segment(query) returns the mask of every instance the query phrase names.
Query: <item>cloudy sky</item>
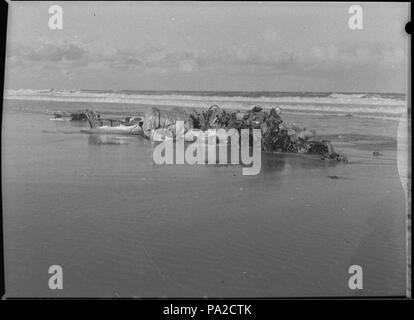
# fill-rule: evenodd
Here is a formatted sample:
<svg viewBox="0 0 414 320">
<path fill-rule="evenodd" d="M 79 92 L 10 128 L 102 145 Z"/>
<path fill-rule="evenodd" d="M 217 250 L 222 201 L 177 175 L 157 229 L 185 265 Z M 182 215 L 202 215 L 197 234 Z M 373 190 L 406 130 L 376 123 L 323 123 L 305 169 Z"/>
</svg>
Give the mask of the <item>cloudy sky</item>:
<svg viewBox="0 0 414 320">
<path fill-rule="evenodd" d="M 408 3 L 360 3 L 363 9 L 363 30 L 351 30 L 348 25 L 350 4 L 342 3 L 180 3 L 42 2 L 14 2 L 9 5 L 8 33 L 6 55 L 6 88 L 63 89 L 200 90 L 298 91 L 406 92 L 407 38 L 404 28 L 409 16 Z M 50 30 L 48 7 L 57 3 L 63 8 L 63 30 Z"/>
</svg>

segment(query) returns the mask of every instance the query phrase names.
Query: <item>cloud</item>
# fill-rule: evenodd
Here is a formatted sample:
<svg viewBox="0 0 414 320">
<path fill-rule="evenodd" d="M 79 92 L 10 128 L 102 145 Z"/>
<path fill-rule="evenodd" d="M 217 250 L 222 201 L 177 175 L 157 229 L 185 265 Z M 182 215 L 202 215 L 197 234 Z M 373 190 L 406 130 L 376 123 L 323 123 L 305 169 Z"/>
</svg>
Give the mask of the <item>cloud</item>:
<svg viewBox="0 0 414 320">
<path fill-rule="evenodd" d="M 327 45 L 316 45 L 300 51 L 285 49 L 278 49 L 273 47 L 261 48 L 240 45 L 210 50 L 190 50 L 172 51 L 166 48 L 152 47 L 139 51 L 109 47 L 102 48 L 80 42 L 50 42 L 41 40 L 31 45 L 21 44 L 12 44 L 7 51 L 7 60 L 14 65 L 28 66 L 34 63 L 46 65 L 51 68 L 73 71 L 77 68 L 107 70 L 109 76 L 111 71 L 135 71 L 155 73 L 177 72 L 182 73 L 190 73 L 202 70 L 215 70 L 219 72 L 229 71 L 233 73 L 266 74 L 284 74 L 288 73 L 297 74 L 343 72 L 355 70 L 401 68 L 404 63 L 405 55 L 403 49 L 379 43 L 367 43 L 357 46 Z M 272 41 L 273 33 L 269 31 L 268 40 Z"/>
</svg>

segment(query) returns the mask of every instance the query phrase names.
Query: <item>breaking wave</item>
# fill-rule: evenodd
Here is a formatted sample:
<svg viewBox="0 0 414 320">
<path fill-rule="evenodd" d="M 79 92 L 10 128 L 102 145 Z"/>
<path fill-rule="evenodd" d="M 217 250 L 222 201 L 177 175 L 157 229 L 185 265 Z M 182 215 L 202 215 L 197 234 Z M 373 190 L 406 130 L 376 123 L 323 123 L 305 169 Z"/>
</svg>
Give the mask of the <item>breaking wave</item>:
<svg viewBox="0 0 414 320">
<path fill-rule="evenodd" d="M 391 119 L 398 119 L 406 107 L 405 95 L 401 94 L 366 93 L 332 93 L 280 92 L 212 92 L 148 91 L 113 91 L 91 90 L 60 90 L 50 89 L 42 90 L 22 89 L 14 90 L 10 89 L 5 92 L 5 99 L 52 101 L 105 103 L 135 104 L 153 106 L 177 106 L 191 108 L 206 108 L 213 104 L 217 104 L 224 108 L 233 109 L 248 109 L 255 105 L 260 105 L 266 108 L 279 106 L 286 112 L 317 113 L 325 115 L 337 115 Z"/>
</svg>

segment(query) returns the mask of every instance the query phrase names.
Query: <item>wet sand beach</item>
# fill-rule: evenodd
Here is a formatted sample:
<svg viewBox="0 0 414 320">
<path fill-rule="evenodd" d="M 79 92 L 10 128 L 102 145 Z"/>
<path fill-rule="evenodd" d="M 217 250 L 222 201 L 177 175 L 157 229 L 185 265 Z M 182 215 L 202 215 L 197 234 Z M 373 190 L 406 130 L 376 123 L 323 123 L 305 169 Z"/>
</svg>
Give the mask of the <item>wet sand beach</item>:
<svg viewBox="0 0 414 320">
<path fill-rule="evenodd" d="M 276 154 L 262 154 L 262 170 L 257 176 L 243 176 L 241 166 L 189 165 L 156 166 L 152 161 L 153 145 L 142 137 L 96 136 L 79 133 L 85 124 L 51 121 L 43 110 L 69 108 L 76 109 L 78 105 L 68 103 L 16 101 L 6 101 L 3 119 L 2 181 L 6 274 L 6 289 L 9 296 L 29 296 L 182 297 L 221 297 L 400 296 L 405 295 L 405 268 L 406 220 L 405 197 L 397 166 L 397 138 L 398 122 L 344 117 L 283 114 L 283 121 L 317 129 L 318 135 L 331 139 L 337 151 L 348 154 L 349 164 L 331 163 L 296 155 Z M 47 271 L 51 264 L 60 264 L 64 270 L 64 291 L 52 294 L 47 286 L 49 275 Z M 348 268 L 356 263 L 364 269 L 364 290 L 354 292 L 348 288 Z M 91 103 L 84 105 L 98 110 L 102 106 Z M 106 105 L 108 111 L 114 105 Z"/>
</svg>

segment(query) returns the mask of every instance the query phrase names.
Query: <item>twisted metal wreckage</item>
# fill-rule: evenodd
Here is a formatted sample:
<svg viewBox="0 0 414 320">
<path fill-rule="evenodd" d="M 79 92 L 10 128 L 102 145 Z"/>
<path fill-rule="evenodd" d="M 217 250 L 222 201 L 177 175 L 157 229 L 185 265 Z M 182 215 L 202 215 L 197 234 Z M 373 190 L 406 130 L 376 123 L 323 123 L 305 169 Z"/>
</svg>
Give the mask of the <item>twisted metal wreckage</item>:
<svg viewBox="0 0 414 320">
<path fill-rule="evenodd" d="M 184 123 L 184 131 L 189 133 L 193 132 L 195 137 L 197 132 L 212 129 L 223 129 L 227 130 L 234 129 L 239 132 L 243 129 L 249 129 L 251 139 L 253 139 L 253 129 L 261 129 L 262 137 L 261 149 L 265 152 L 279 152 L 320 155 L 322 160 L 347 162 L 346 156 L 335 152 L 333 147 L 329 141 L 315 139 L 315 131 L 310 131 L 293 125 L 289 126 L 284 123 L 280 116 L 280 108 L 265 110 L 260 106 L 256 106 L 247 111 L 229 111 L 222 109 L 215 104 L 206 110 L 199 111 L 195 110 L 188 112 L 180 109 L 164 110 L 153 107 L 142 117 L 131 117 L 124 120 L 101 119 L 99 113 L 91 112 L 86 113 L 91 129 L 82 131 L 89 133 L 117 133 L 138 134 L 150 140 L 158 140 L 160 135 L 174 139 L 176 134 L 176 124 L 178 120 Z M 104 125 L 109 122 L 110 120 L 110 125 Z"/>
</svg>

